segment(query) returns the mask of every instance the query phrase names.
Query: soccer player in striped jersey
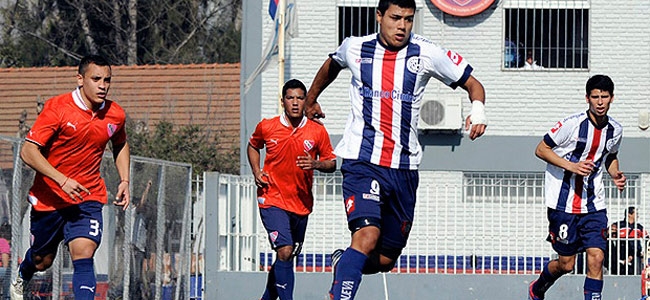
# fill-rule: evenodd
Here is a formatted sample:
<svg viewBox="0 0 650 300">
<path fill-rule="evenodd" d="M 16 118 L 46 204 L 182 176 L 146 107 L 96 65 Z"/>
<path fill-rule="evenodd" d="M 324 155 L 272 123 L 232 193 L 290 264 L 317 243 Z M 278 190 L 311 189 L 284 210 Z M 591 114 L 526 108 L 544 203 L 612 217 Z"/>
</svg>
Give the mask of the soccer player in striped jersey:
<svg viewBox="0 0 650 300">
<path fill-rule="evenodd" d="M 429 79 L 434 78 L 454 89 L 460 87 L 467 91 L 472 104 L 472 110 L 465 123 L 471 139 L 476 139 L 484 133 L 487 123 L 484 110 L 485 92 L 483 86 L 472 74 L 473 69 L 466 60 L 456 52 L 441 48 L 426 38 L 411 32 L 416 8 L 415 0 L 380 0 L 377 8 L 376 19 L 380 28 L 378 33 L 362 37 L 348 37 L 327 59 L 316 74 L 307 96 L 306 111 L 309 118 L 325 117 L 316 99 L 329 84 L 334 81 L 342 69 L 347 68 L 352 74 L 350 89 L 351 112 L 342 138 L 334 152 L 343 159 L 341 170 L 344 176 L 342 186 L 349 229 L 352 233 L 351 245 L 345 250 L 339 249 L 333 253 L 334 277 L 330 295 L 332 299 L 353 299 L 363 275 L 390 271 L 406 244 L 413 220 L 419 176 L 417 171 L 422 155 L 422 150 L 418 140 L 417 127 L 423 93 Z"/>
<path fill-rule="evenodd" d="M 603 169 L 608 172 L 617 188 L 622 191 L 626 184 L 626 177 L 620 169 L 617 156 L 622 137 L 622 125 L 607 115 L 614 98 L 614 82 L 606 75 L 595 75 L 586 82 L 586 101 L 589 110 L 568 116 L 550 129 L 536 148 L 535 154 L 547 163 L 545 175 L 545 199 L 549 224 L 549 234 L 547 239 L 560 257 L 545 265 L 538 279 L 529 284 L 528 298 L 532 300 L 544 299 L 544 294 L 559 277 L 572 271 L 577 253 L 586 251 L 588 268 L 584 284 L 584 300 L 600 300 L 603 286 L 603 262 L 606 245 L 606 235 L 608 222 L 605 201 L 605 192 L 603 182 Z"/>
<path fill-rule="evenodd" d="M 330 173 L 336 170 L 336 160 L 327 131 L 323 125 L 304 116 L 304 106 L 307 92 L 304 84 L 296 79 L 291 79 L 284 84 L 282 92 L 282 104 L 284 111 L 280 116 L 262 120 L 257 126 L 249 141 L 247 152 L 248 158 L 257 187 L 257 197 L 261 220 L 268 233 L 270 242 L 277 255 L 267 278 L 266 288 L 260 300 L 292 300 L 294 287 L 293 258 L 300 253 L 304 239 L 309 215 L 313 207 L 312 183 L 314 170 Z M 266 154 L 263 169 L 260 164 L 260 150 L 266 148 Z"/>
<path fill-rule="evenodd" d="M 30 223 L 31 243 L 19 268 L 18 276 L 10 287 L 11 300 L 23 299 L 26 286 L 36 271 L 42 271 L 50 267 L 57 254 L 58 247 L 62 240 L 68 246 L 74 270 L 72 282 L 75 300 L 91 300 L 95 298 L 96 282 L 94 267 L 94 254 L 101 241 L 103 224 L 102 207 L 109 201 L 105 183 L 100 174 L 100 167 L 107 143 L 111 141 L 116 168 L 121 180 L 117 188 L 116 198 L 113 203 L 126 209 L 130 201 L 129 184 L 130 154 L 125 127 L 126 113 L 117 103 L 107 99 L 112 74 L 110 64 L 101 56 L 91 55 L 83 58 L 78 66 L 77 87 L 74 91 L 49 99 L 25 139 L 20 155 L 23 161 L 37 172 L 29 192 L 28 200 L 32 206 Z"/>
</svg>

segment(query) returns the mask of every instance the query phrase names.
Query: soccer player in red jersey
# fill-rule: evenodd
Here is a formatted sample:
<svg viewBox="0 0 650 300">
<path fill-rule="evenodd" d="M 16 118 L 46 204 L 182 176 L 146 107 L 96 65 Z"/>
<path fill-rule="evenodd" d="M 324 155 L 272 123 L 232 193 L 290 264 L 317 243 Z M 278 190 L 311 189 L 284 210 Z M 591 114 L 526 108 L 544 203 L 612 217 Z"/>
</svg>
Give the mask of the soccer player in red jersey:
<svg viewBox="0 0 650 300">
<path fill-rule="evenodd" d="M 247 149 L 248 158 L 257 187 L 257 199 L 262 221 L 268 233 L 271 246 L 277 252 L 276 259 L 269 272 L 265 291 L 261 299 L 266 300 L 292 300 L 294 283 L 293 258 L 300 253 L 305 234 L 308 218 L 313 206 L 312 184 L 314 170 L 331 173 L 335 171 L 336 163 L 328 133 L 322 124 L 308 119 L 304 115 L 304 105 L 306 97 L 306 87 L 300 80 L 293 79 L 284 83 L 282 95 L 283 114 L 270 119 L 263 119 L 257 126 L 249 141 Z M 266 155 L 263 168 L 260 167 L 260 149 L 266 148 Z"/>
<path fill-rule="evenodd" d="M 37 172 L 27 200 L 32 204 L 30 231 L 32 235 L 32 242 L 19 269 L 18 276 L 10 287 L 11 299 L 22 299 L 27 285 L 36 271 L 43 271 L 50 267 L 57 254 L 58 246 L 62 240 L 68 245 L 74 269 L 73 284 L 75 300 L 94 300 L 96 284 L 94 269 L 94 254 L 101 241 L 103 224 L 102 207 L 108 201 L 105 183 L 100 174 L 101 161 L 108 142 L 112 143 L 114 160 L 121 180 L 113 203 L 126 209 L 130 201 L 129 188 L 130 154 L 125 127 L 125 112 L 118 104 L 106 98 L 111 84 L 111 66 L 102 56 L 91 55 L 83 58 L 79 65 L 77 77 L 78 88 L 73 91 L 49 99 L 26 137 L 20 155 L 25 163 Z"/>
</svg>

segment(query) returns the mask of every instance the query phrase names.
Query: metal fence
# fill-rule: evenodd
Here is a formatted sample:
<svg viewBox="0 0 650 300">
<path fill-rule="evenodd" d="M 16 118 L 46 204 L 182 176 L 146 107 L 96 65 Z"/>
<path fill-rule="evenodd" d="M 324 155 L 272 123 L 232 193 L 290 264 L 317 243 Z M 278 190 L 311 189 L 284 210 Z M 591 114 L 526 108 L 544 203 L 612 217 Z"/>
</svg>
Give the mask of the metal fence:
<svg viewBox="0 0 650 300">
<path fill-rule="evenodd" d="M 192 165 L 132 156 L 130 185 L 131 205 L 126 211 L 109 203 L 103 209 L 104 226 L 102 243 L 95 254 L 95 269 L 97 276 L 96 299 L 153 299 L 157 300 L 190 299 L 191 265 L 192 223 Z M 26 200 L 28 191 L 31 186 L 34 172 L 22 163 L 18 155 L 22 140 L 0 136 L 0 222 L 11 226 L 11 258 L 9 266 L 1 266 L 8 270 L 5 277 L 12 273 L 11 278 L 16 277 L 17 263 L 21 261 L 29 245 L 29 206 Z M 73 267 L 67 250 L 62 244 L 53 266 L 45 272 L 37 273 L 28 288 L 28 299 L 67 299 L 73 295 L 71 284 Z M 107 186 L 109 202 L 113 198 L 120 180 L 114 165 L 112 155 L 108 152 L 104 158 L 101 172 Z M 12 279 L 4 278 L 5 285 Z"/>
<path fill-rule="evenodd" d="M 544 172 L 532 173 L 422 172 L 414 221 L 408 244 L 392 272 L 401 273 L 472 274 L 538 274 L 544 264 L 555 256 L 550 244 L 545 241 L 548 231 L 544 199 Z M 218 185 L 219 251 L 221 259 L 218 269 L 226 271 L 267 271 L 274 260 L 274 255 L 258 213 L 254 181 L 252 177 L 220 174 L 214 182 L 204 182 L 203 186 Z M 314 182 L 315 206 L 310 218 L 302 252 L 295 260 L 296 272 L 329 272 L 331 268 L 331 254 L 334 249 L 347 247 L 350 240 L 341 193 L 341 176 L 339 172 L 332 174 L 316 174 Z M 610 180 L 605 181 L 610 224 L 623 219 L 625 207 L 636 206 L 640 224 L 647 223 L 650 206 L 647 185 L 649 174 L 628 174 L 628 185 L 626 191 L 620 194 Z M 620 249 L 609 247 L 607 255 L 613 263 L 617 263 Z M 586 269 L 584 259 L 579 255 L 575 270 L 582 273 Z M 618 237 L 610 239 L 610 243 L 628 243 L 630 239 Z M 616 274 L 640 273 L 640 265 L 628 271 Z M 636 244 L 645 246 L 644 240 L 638 240 Z"/>
</svg>

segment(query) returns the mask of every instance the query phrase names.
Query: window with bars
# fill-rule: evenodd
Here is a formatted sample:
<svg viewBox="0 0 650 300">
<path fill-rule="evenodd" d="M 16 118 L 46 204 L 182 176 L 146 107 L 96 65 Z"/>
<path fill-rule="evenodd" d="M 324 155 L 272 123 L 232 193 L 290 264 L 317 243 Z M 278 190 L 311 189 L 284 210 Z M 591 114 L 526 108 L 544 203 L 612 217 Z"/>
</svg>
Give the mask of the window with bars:
<svg viewBox="0 0 650 300">
<path fill-rule="evenodd" d="M 504 68 L 521 68 L 537 70 L 542 69 L 588 69 L 589 57 L 589 0 L 506 0 L 504 6 Z"/>
<path fill-rule="evenodd" d="M 350 36 L 363 36 L 374 33 L 379 31 L 379 25 L 376 21 L 376 11 L 377 1 L 370 1 L 358 0 L 356 1 L 339 1 L 338 6 L 338 42 L 339 44 L 346 38 Z M 419 20 L 420 16 L 420 10 L 416 9 L 412 32 L 417 33 L 421 32 L 420 24 Z"/>
</svg>

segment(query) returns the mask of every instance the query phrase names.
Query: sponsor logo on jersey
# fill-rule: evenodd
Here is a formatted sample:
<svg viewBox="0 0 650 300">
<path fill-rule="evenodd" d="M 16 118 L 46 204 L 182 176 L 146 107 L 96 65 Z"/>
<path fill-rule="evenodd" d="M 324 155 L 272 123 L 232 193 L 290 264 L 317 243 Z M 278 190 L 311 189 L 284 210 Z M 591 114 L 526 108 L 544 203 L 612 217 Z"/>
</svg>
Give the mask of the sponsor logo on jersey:
<svg viewBox="0 0 650 300">
<path fill-rule="evenodd" d="M 352 295 L 355 284 L 355 282 L 353 281 L 349 281 L 345 280 L 341 282 L 341 300 L 348 299 L 352 299 Z"/>
<path fill-rule="evenodd" d="M 304 140 L 303 144 L 304 148 L 304 150 L 308 152 L 312 150 L 315 144 L 315 141 L 311 140 Z"/>
<path fill-rule="evenodd" d="M 345 204 L 346 212 L 349 216 L 355 209 L 355 204 L 354 195 L 351 196 L 345 200 Z"/>
<path fill-rule="evenodd" d="M 258 197 L 257 200 L 259 204 L 264 204 L 265 202 L 265 197 Z"/>
<path fill-rule="evenodd" d="M 66 126 L 73 128 L 75 132 L 77 130 L 76 126 L 77 125 L 70 122 L 67 122 Z"/>
<path fill-rule="evenodd" d="M 447 50 L 447 55 L 454 64 L 459 65 L 462 61 L 463 60 L 462 56 L 455 52 Z"/>
<path fill-rule="evenodd" d="M 363 58 L 357 58 L 355 61 L 355 63 L 359 64 L 372 64 L 373 60 L 373 58 L 367 57 Z"/>
<path fill-rule="evenodd" d="M 562 126 L 563 124 L 561 122 L 557 122 L 557 124 L 552 128 L 550 129 L 551 133 L 555 134 Z"/>
<path fill-rule="evenodd" d="M 108 136 L 111 137 L 112 137 L 112 136 L 115 132 L 117 130 L 117 126 L 114 124 L 109 123 L 108 125 L 107 123 L 107 128 Z"/>
<path fill-rule="evenodd" d="M 413 102 L 415 97 L 411 94 L 402 93 L 401 91 L 393 90 L 373 90 L 365 86 L 360 88 L 359 89 L 359 93 L 361 97 L 368 98 L 385 98 L 405 101 L 408 102 Z"/>
<path fill-rule="evenodd" d="M 407 68 L 410 72 L 415 73 L 419 73 L 423 70 L 423 66 L 420 57 L 416 56 L 412 56 L 414 57 L 410 57 L 407 61 Z"/>
</svg>

